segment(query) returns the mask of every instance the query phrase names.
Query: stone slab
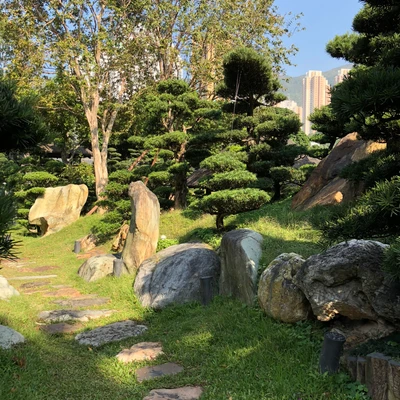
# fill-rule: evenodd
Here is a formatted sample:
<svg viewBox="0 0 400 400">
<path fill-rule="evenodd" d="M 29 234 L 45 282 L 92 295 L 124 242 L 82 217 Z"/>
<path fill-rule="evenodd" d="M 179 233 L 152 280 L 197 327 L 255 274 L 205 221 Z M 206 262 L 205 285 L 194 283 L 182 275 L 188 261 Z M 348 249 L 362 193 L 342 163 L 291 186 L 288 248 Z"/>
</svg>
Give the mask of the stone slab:
<svg viewBox="0 0 400 400">
<path fill-rule="evenodd" d="M 356 380 L 362 384 L 365 384 L 366 365 L 366 359 L 363 357 L 359 357 L 361 356 L 357 357 L 357 371 Z"/>
<path fill-rule="evenodd" d="M 80 311 L 74 310 L 52 310 L 50 311 L 43 311 L 38 314 L 38 318 L 43 321 L 49 323 L 62 322 L 71 321 L 75 321 L 86 322 L 93 319 L 97 319 L 103 317 L 107 317 L 113 314 L 117 310 L 84 310 Z"/>
<path fill-rule="evenodd" d="M 82 296 L 82 295 L 77 289 L 73 288 L 59 288 L 61 289 L 47 291 L 42 295 L 45 297 L 73 297 L 73 298 Z"/>
<path fill-rule="evenodd" d="M 179 372 L 183 371 L 183 367 L 177 364 L 173 363 L 166 363 L 161 365 L 145 367 L 141 368 L 136 371 L 136 375 L 138 382 L 140 382 L 164 376 L 174 375 L 179 373 Z"/>
<path fill-rule="evenodd" d="M 372 353 L 366 356 L 367 361 L 366 366 L 366 385 L 368 389 L 368 393 L 370 397 L 374 400 L 387 400 L 388 386 L 388 376 L 389 362 L 390 358 L 380 353 Z"/>
<path fill-rule="evenodd" d="M 388 400 L 396 400 L 400 399 L 400 362 L 398 362 L 394 360 L 390 360 L 389 362 L 388 377 L 388 385 L 389 383 L 388 392 Z"/>
<path fill-rule="evenodd" d="M 25 339 L 23 335 L 9 327 L 2 325 L 0 325 L 0 347 L 4 349 L 9 349 L 15 345 L 22 343 L 24 343 Z"/>
<path fill-rule="evenodd" d="M 74 324 L 68 324 L 64 322 L 60 323 L 58 323 L 54 324 L 41 326 L 40 329 L 41 330 L 49 334 L 69 334 L 74 333 L 83 328 L 84 325 L 80 323 Z"/>
<path fill-rule="evenodd" d="M 45 286 L 50 284 L 50 281 L 35 281 L 33 282 L 28 282 L 21 285 L 20 285 L 19 289 L 21 290 L 21 289 L 25 290 L 26 289 L 31 289 Z"/>
<path fill-rule="evenodd" d="M 21 272 L 28 273 L 32 273 L 45 272 L 62 268 L 59 266 L 40 266 L 38 267 L 23 267 L 18 270 Z"/>
<path fill-rule="evenodd" d="M 117 322 L 112 324 L 103 326 L 89 331 L 78 334 L 75 338 L 80 344 L 96 347 L 112 342 L 118 341 L 143 334 L 147 329 L 147 327 L 143 325 L 139 325 L 134 321 L 129 320 L 127 321 Z"/>
<path fill-rule="evenodd" d="M 124 363 L 134 362 L 148 360 L 152 360 L 159 356 L 159 355 L 163 354 L 161 342 L 142 342 L 132 346 L 128 349 L 124 349 L 116 356 L 118 360 Z"/>
<path fill-rule="evenodd" d="M 58 276 L 56 275 L 36 275 L 34 276 L 25 276 L 6 278 L 9 280 L 30 280 L 45 279 L 54 278 Z"/>
<path fill-rule="evenodd" d="M 72 299 L 58 300 L 54 300 L 53 303 L 57 304 L 63 307 L 73 308 L 88 307 L 100 305 L 102 305 L 107 303 L 111 300 L 109 298 L 99 297 L 92 297 L 84 296 L 86 297 Z"/>
<path fill-rule="evenodd" d="M 184 387 L 173 389 L 155 389 L 150 392 L 148 396 L 147 396 L 142 400 L 195 400 L 199 399 L 203 391 L 202 387 L 193 387 L 187 386 L 189 387 Z"/>
</svg>

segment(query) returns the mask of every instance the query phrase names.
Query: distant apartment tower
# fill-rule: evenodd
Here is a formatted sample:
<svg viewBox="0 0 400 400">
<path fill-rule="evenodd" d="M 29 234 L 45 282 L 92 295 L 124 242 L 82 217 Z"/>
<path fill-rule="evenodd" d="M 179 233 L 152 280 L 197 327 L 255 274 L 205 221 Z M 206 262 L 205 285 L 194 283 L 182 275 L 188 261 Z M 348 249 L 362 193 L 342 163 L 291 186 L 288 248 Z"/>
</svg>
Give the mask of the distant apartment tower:
<svg viewBox="0 0 400 400">
<path fill-rule="evenodd" d="M 350 70 L 351 69 L 339 69 L 336 76 L 335 77 L 334 83 L 335 85 L 342 82 L 344 79 L 348 74 Z"/>
<path fill-rule="evenodd" d="M 312 132 L 311 127 L 311 123 L 308 119 L 308 117 L 314 110 L 330 103 L 330 95 L 329 91 L 330 87 L 326 78 L 323 76 L 321 71 L 308 71 L 306 75 L 303 79 L 303 126 L 304 132 L 309 136 Z"/>
<path fill-rule="evenodd" d="M 301 122 L 303 123 L 303 108 L 296 103 L 295 101 L 291 100 L 285 100 L 281 102 L 277 104 L 276 103 L 276 107 L 289 109 L 290 110 L 294 112 L 298 115 Z"/>
</svg>

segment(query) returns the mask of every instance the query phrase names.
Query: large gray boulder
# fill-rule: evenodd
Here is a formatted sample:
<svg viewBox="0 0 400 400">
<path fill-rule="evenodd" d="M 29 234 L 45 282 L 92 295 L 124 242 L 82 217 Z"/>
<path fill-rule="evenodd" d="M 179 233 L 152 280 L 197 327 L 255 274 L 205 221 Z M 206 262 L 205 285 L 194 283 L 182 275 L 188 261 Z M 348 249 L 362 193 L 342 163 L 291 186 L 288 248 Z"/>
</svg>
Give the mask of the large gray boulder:
<svg viewBox="0 0 400 400">
<path fill-rule="evenodd" d="M 78 275 L 82 277 L 86 282 L 92 282 L 105 277 L 113 274 L 113 265 L 114 261 L 117 257 L 110 254 L 104 255 L 94 256 L 90 258 L 81 265 L 78 271 Z M 123 273 L 129 273 L 125 267 L 123 269 Z"/>
<path fill-rule="evenodd" d="M 13 286 L 12 286 L 8 283 L 7 279 L 2 276 L 0 276 L 0 299 L 3 300 L 7 300 L 12 297 L 20 294 L 19 293 Z"/>
<path fill-rule="evenodd" d="M 129 273 L 135 273 L 143 261 L 155 254 L 159 235 L 160 206 L 156 195 L 149 190 L 141 181 L 130 183 L 129 190 L 129 195 L 131 199 L 131 206 L 132 212 L 129 230 L 122 253 L 122 257 Z"/>
<path fill-rule="evenodd" d="M 6 326 L 0 325 L 0 347 L 4 349 L 9 349 L 13 346 L 22 343 L 24 343 L 25 339 L 23 335 L 16 331 Z"/>
<path fill-rule="evenodd" d="M 227 233 L 223 236 L 220 249 L 221 265 L 221 273 L 219 285 L 221 295 L 234 297 L 249 305 L 253 305 L 257 290 L 257 284 L 259 263 L 262 253 L 262 246 L 263 238 L 261 234 L 248 229 L 239 229 Z"/>
<path fill-rule="evenodd" d="M 294 282 L 303 291 L 310 302 L 314 313 L 320 321 L 329 321 L 338 314 L 353 320 L 366 319 L 376 321 L 380 318 L 396 324 L 400 323 L 400 286 L 390 280 L 382 270 L 382 264 L 384 253 L 388 246 L 377 241 L 361 240 L 352 240 L 336 245 L 321 254 L 312 256 L 306 260 L 295 277 Z"/>
<path fill-rule="evenodd" d="M 134 284 L 134 291 L 143 306 L 157 309 L 161 309 L 171 304 L 178 303 L 182 303 L 201 300 L 200 287 L 200 277 L 207 276 L 212 276 L 215 291 L 220 271 L 220 262 L 218 256 L 209 246 L 199 243 L 188 243 L 186 244 L 174 245 L 163 250 L 143 262 L 140 266 Z"/>
<path fill-rule="evenodd" d="M 70 184 L 65 186 L 50 188 L 46 188 L 44 194 L 38 197 L 29 212 L 28 218 L 30 224 L 37 225 L 42 235 L 47 235 L 56 232 L 78 220 L 82 209 L 88 197 L 88 190 L 87 186 L 83 184 L 79 185 Z"/>
<path fill-rule="evenodd" d="M 305 261 L 300 255 L 293 253 L 285 253 L 280 255 L 270 263 L 261 275 L 258 288 L 258 302 L 265 314 L 273 318 L 286 323 L 295 323 L 301 321 L 306 320 L 311 312 L 311 308 L 307 299 L 303 293 L 293 282 L 293 278 Z"/>
</svg>

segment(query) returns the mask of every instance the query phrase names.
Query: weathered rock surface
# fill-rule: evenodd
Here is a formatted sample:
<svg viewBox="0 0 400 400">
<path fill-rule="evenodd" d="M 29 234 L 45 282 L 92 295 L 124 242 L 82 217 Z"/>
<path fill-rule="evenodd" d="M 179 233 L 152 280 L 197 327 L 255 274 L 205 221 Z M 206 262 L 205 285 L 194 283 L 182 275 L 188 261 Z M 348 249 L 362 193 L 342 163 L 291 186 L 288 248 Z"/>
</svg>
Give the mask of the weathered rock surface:
<svg viewBox="0 0 400 400">
<path fill-rule="evenodd" d="M 111 254 L 102 255 L 94 256 L 90 258 L 82 264 L 78 271 L 78 275 L 82 277 L 86 282 L 92 282 L 105 277 L 113 274 L 113 263 L 116 258 L 118 258 Z M 127 269 L 123 267 L 123 272 L 127 274 Z"/>
<path fill-rule="evenodd" d="M 220 271 L 220 262 L 218 256 L 209 246 L 199 243 L 188 243 L 184 244 L 171 246 L 161 251 L 145 261 L 141 264 L 136 277 L 134 285 L 134 291 L 143 306 L 160 309 L 174 303 L 182 303 L 201 300 L 200 287 L 200 277 L 207 276 L 213 276 L 214 289 L 216 289 L 218 279 Z"/>
<path fill-rule="evenodd" d="M 160 209 L 159 202 L 155 194 L 150 191 L 141 181 L 130 183 L 129 190 L 129 195 L 131 199 L 131 206 L 132 212 L 129 230 L 122 253 L 122 257 L 127 267 L 128 272 L 132 273 L 136 272 L 142 262 L 156 253 L 159 231 Z"/>
<path fill-rule="evenodd" d="M 83 324 L 78 323 L 76 324 L 69 324 L 64 322 L 60 322 L 62 323 L 58 323 L 49 325 L 44 325 L 40 327 L 40 331 L 41 330 L 49 334 L 70 334 L 74 333 L 83 328 Z"/>
<path fill-rule="evenodd" d="M 351 201 L 362 192 L 362 185 L 358 185 L 350 182 L 338 176 L 341 170 L 353 162 L 359 161 L 374 152 L 385 148 L 386 144 L 361 140 L 357 140 L 357 133 L 351 133 L 343 138 L 325 159 L 323 159 L 312 173 L 310 177 L 297 194 L 293 197 L 292 204 L 292 208 L 299 210 L 305 210 L 313 207 L 317 205 L 328 205 Z"/>
<path fill-rule="evenodd" d="M 97 239 L 95 235 L 91 234 L 89 234 L 80 239 L 79 239 L 81 250 L 82 251 L 89 251 L 95 248 L 96 246 Z"/>
<path fill-rule="evenodd" d="M 117 322 L 112 324 L 103 326 L 90 331 L 81 333 L 76 335 L 75 339 L 81 344 L 86 345 L 97 347 L 107 343 L 118 341 L 128 338 L 137 336 L 143 333 L 147 330 L 147 327 L 143 325 L 139 325 L 133 321 L 129 320 L 127 321 Z"/>
<path fill-rule="evenodd" d="M 8 283 L 7 279 L 2 276 L 0 276 L 0 300 L 6 300 L 14 296 L 20 295 L 19 294 L 19 292 L 12 286 Z"/>
<path fill-rule="evenodd" d="M 112 251 L 117 252 L 122 252 L 123 249 L 129 232 L 130 225 L 128 224 L 123 224 L 118 233 L 114 239 L 112 243 Z"/>
<path fill-rule="evenodd" d="M 101 297 L 93 297 L 95 298 L 87 297 L 83 297 L 83 296 L 79 298 L 68 299 L 58 300 L 54 300 L 53 303 L 57 304 L 63 307 L 75 308 L 86 307 L 101 305 L 108 303 L 110 300 L 109 298 Z"/>
<path fill-rule="evenodd" d="M 43 321 L 49 323 L 61 322 L 70 321 L 75 321 L 86 322 L 90 320 L 109 316 L 113 314 L 117 310 L 83 310 L 79 311 L 75 310 L 53 310 L 51 311 L 43 311 L 39 313 L 38 318 Z"/>
<path fill-rule="evenodd" d="M 123 350 L 116 356 L 119 361 L 125 363 L 135 362 L 147 360 L 152 360 L 163 354 L 161 342 L 142 342 L 132 346 L 128 349 Z"/>
<path fill-rule="evenodd" d="M 293 165 L 294 168 L 299 168 L 304 165 L 318 165 L 321 161 L 320 159 L 306 155 L 304 155 L 297 159 Z"/>
<path fill-rule="evenodd" d="M 258 299 L 260 306 L 266 314 L 280 321 L 288 323 L 295 323 L 304 320 L 306 320 L 311 311 L 310 305 L 307 299 L 303 293 L 293 282 L 293 278 L 305 261 L 302 257 L 294 253 L 284 253 L 271 262 L 261 275 L 259 282 L 258 293 Z"/>
<path fill-rule="evenodd" d="M 79 185 L 70 185 L 52 188 L 46 188 L 44 195 L 39 196 L 30 210 L 28 218 L 30 224 L 38 226 L 42 235 L 47 235 L 58 231 L 79 219 L 80 214 L 88 196 L 88 190 L 87 186 L 83 184 Z"/>
<path fill-rule="evenodd" d="M 400 322 L 400 286 L 391 281 L 382 271 L 382 263 L 384 252 L 388 246 L 376 241 L 358 240 L 351 240 L 332 247 L 322 254 L 312 256 L 303 264 L 294 278 L 294 282 L 304 293 L 311 304 L 314 313 L 321 321 L 327 321 L 339 314 L 354 320 L 365 319 L 376 321 L 380 318 L 396 324 Z"/>
<path fill-rule="evenodd" d="M 171 399 L 178 400 L 198 400 L 204 390 L 200 387 L 181 387 L 183 388 L 169 389 L 155 389 L 150 392 L 148 396 L 147 396 L 142 400 L 173 400 Z"/>
<path fill-rule="evenodd" d="M 0 347 L 4 349 L 8 349 L 15 345 L 22 343 L 24 343 L 25 339 L 23 335 L 22 335 L 18 332 L 6 326 L 0 325 Z"/>
<path fill-rule="evenodd" d="M 161 365 L 145 367 L 141 368 L 136 371 L 137 380 L 140 382 L 147 380 L 153 379 L 159 377 L 170 375 L 174 375 L 182 371 L 183 371 L 183 367 L 177 364 L 173 363 L 166 363 Z"/>
<path fill-rule="evenodd" d="M 219 282 L 220 294 L 226 296 L 231 296 L 240 300 L 249 305 L 253 305 L 257 290 L 257 283 L 259 263 L 262 253 L 262 248 L 263 238 L 261 234 L 248 229 L 239 229 L 227 233 L 223 236 L 220 247 L 221 267 L 221 274 Z"/>
</svg>

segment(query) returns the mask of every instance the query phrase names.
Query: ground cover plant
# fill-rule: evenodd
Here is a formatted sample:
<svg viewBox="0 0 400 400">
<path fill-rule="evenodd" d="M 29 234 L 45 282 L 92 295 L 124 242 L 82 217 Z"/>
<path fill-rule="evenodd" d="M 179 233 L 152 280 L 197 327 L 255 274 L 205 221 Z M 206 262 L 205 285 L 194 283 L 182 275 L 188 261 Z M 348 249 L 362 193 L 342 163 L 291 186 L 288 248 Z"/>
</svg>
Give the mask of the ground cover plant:
<svg viewBox="0 0 400 400">
<path fill-rule="evenodd" d="M 364 399 L 363 388 L 349 382 L 348 376 L 342 373 L 332 376 L 318 374 L 317 368 L 323 330 L 321 326 L 311 323 L 292 325 L 282 324 L 264 316 L 258 308 L 245 306 L 234 300 L 216 297 L 209 307 L 193 304 L 173 307 L 157 312 L 142 308 L 133 295 L 132 286 L 133 277 L 107 278 L 89 284 L 80 279 L 76 272 L 82 261 L 72 251 L 74 241 L 88 231 L 100 217 L 93 215 L 81 219 L 62 231 L 44 238 L 22 236 L 20 268 L 7 264 L 1 271 L 6 278 L 28 275 L 26 268 L 45 266 L 58 267 L 50 272 L 58 275 L 51 283 L 71 286 L 83 293 L 110 297 L 111 301 L 105 308 L 118 310 L 108 318 L 84 323 L 83 330 L 127 319 L 138 320 L 150 329 L 142 336 L 97 348 L 78 345 L 72 335 L 50 336 L 41 331 L 37 322 L 37 312 L 56 308 L 52 297 L 44 297 L 42 293 L 24 294 L 1 304 L 0 322 L 22 333 L 26 339 L 26 343 L 12 350 L 0 350 L 0 399 L 6 399 L 141 399 L 153 388 L 201 385 L 205 389 L 202 400 L 229 399 Z M 245 227 L 257 230 L 265 236 L 263 265 L 267 265 L 275 256 L 283 252 L 295 251 L 306 257 L 319 251 L 319 233 L 310 226 L 307 213 L 293 214 L 287 201 L 266 206 L 258 210 L 227 218 L 227 227 Z M 166 235 L 167 239 L 181 242 L 203 236 L 214 246 L 218 246 L 219 233 L 215 231 L 213 217 L 188 218 L 181 210 L 162 214 L 160 233 Z M 155 361 L 135 364 L 120 364 L 114 357 L 120 350 L 142 341 L 162 341 L 165 354 Z M 133 374 L 141 366 L 175 361 L 185 368 L 182 374 L 139 383 Z M 18 288 L 23 281 L 11 281 Z"/>
</svg>

